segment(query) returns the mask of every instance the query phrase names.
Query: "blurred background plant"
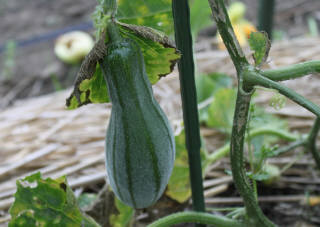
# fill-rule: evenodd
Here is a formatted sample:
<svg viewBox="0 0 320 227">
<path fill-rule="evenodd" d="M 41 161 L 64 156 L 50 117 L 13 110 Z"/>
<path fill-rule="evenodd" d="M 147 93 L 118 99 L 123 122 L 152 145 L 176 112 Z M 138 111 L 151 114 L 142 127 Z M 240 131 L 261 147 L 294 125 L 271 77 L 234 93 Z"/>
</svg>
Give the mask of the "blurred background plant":
<svg viewBox="0 0 320 227">
<path fill-rule="evenodd" d="M 17 45 L 16 47 L 16 42 L 12 40 L 11 40 L 6 43 L 4 53 L 3 52 L 4 57 L 4 61 L 2 71 L 1 73 L 2 77 L 8 80 L 12 79 L 13 76 L 15 72 L 14 72 L 16 65 L 16 51 Z"/>
</svg>

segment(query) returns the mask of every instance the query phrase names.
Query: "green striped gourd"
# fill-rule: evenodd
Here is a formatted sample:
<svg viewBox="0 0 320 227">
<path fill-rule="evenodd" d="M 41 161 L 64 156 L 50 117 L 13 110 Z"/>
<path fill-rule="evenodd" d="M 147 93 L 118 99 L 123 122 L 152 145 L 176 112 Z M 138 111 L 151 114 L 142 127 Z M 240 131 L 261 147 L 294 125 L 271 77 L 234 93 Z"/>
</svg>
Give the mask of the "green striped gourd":
<svg viewBox="0 0 320 227">
<path fill-rule="evenodd" d="M 107 55 L 100 62 L 100 64 L 106 80 L 112 104 L 112 110 L 106 138 L 106 164 L 109 182 L 114 192 L 119 199 L 126 204 L 135 208 L 145 208 L 155 203 L 160 197 L 165 189 L 172 171 L 175 157 L 175 147 L 173 134 L 167 118 L 154 97 L 151 86 L 146 73 L 144 59 L 139 46 L 135 41 L 121 37 L 115 24 L 109 24 L 108 31 L 110 41 L 107 45 Z"/>
</svg>

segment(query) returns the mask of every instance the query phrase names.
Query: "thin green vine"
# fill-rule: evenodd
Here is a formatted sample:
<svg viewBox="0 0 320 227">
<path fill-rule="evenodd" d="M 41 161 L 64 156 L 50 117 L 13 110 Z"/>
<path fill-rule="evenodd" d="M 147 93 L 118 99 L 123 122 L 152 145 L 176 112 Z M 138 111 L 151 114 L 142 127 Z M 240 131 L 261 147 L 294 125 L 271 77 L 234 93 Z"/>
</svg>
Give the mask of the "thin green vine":
<svg viewBox="0 0 320 227">
<path fill-rule="evenodd" d="M 318 117 L 317 117 L 311 130 L 309 134 L 308 139 L 307 146 L 308 148 L 311 152 L 316 163 L 318 169 L 320 169 L 320 155 L 316 148 L 316 142 L 317 136 L 319 132 L 320 126 L 320 118 Z"/>
<path fill-rule="evenodd" d="M 234 220 L 220 216 L 216 216 L 211 214 L 209 214 L 202 212 L 180 212 L 165 217 L 158 220 L 147 226 L 150 227 L 169 227 L 176 224 L 185 223 L 195 223 L 213 225 L 220 227 L 243 227 L 247 226 L 245 225 L 239 221 Z"/>
<path fill-rule="evenodd" d="M 267 78 L 260 74 L 254 69 L 248 69 L 248 72 L 244 74 L 244 78 L 243 78 L 247 87 L 260 86 L 277 90 L 277 91 L 298 104 L 303 107 L 307 109 L 311 112 L 315 114 L 316 116 L 320 117 L 320 107 L 310 101 L 301 95 L 297 93 L 291 89 L 282 85 L 281 84 Z"/>
<path fill-rule="evenodd" d="M 301 63 L 295 64 L 289 66 L 283 67 L 277 69 L 273 69 L 259 72 L 264 76 L 274 81 L 280 81 L 298 78 L 312 73 L 319 73 L 320 71 L 320 61 L 309 61 Z"/>
<path fill-rule="evenodd" d="M 266 127 L 259 128 L 251 130 L 250 129 L 250 134 L 251 138 L 258 137 L 256 136 L 263 135 L 271 135 L 276 136 L 284 140 L 291 142 L 300 141 L 300 136 L 297 134 L 289 133 L 283 130 L 279 130 L 272 128 L 266 126 Z M 220 159 L 228 154 L 230 150 L 230 143 L 228 143 L 211 154 L 210 153 L 206 159 L 211 163 L 212 163 Z M 247 142 L 247 137 L 246 140 Z"/>
</svg>

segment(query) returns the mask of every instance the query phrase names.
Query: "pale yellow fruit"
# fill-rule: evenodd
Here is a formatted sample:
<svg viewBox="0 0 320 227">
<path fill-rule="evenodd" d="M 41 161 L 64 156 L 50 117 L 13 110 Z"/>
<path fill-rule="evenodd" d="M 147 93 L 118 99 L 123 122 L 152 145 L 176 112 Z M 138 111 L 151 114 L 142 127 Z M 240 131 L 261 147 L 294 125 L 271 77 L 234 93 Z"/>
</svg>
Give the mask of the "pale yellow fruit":
<svg viewBox="0 0 320 227">
<path fill-rule="evenodd" d="M 55 44 L 54 51 L 57 57 L 62 61 L 66 63 L 75 64 L 81 62 L 81 61 L 90 51 L 93 47 L 94 46 L 94 42 L 91 36 L 88 34 L 82 31 L 73 31 L 62 35 L 56 40 Z"/>
</svg>

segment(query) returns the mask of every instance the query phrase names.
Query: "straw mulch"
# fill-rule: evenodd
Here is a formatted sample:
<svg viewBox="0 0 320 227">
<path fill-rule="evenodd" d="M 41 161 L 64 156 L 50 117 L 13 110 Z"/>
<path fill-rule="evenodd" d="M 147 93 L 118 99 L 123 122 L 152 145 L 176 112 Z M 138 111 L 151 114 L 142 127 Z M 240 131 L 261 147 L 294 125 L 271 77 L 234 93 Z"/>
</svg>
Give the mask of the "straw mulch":
<svg viewBox="0 0 320 227">
<path fill-rule="evenodd" d="M 88 105 L 72 111 L 66 110 L 64 104 L 71 90 L 69 90 L 40 97 L 18 101 L 11 107 L 0 112 L 0 156 L 0 224 L 5 223 L 10 219 L 7 211 L 13 200 L 16 180 L 37 171 L 42 172 L 43 176 L 55 178 L 67 174 L 70 186 L 80 192 L 88 188 L 94 188 L 94 185 L 101 184 L 105 181 L 106 173 L 104 163 L 104 139 L 111 108 L 111 104 L 104 104 Z M 320 59 L 320 39 L 304 38 L 274 44 L 271 50 L 267 67 L 273 68 L 303 61 Z M 175 131 L 179 131 L 182 119 L 178 77 L 176 70 L 154 86 L 154 93 L 174 127 Z M 284 173 L 278 184 L 287 186 L 291 183 L 298 187 L 308 185 L 320 187 L 320 177 L 314 173 L 313 162 L 308 155 L 297 160 L 292 155 L 274 159 L 269 162 L 282 166 L 294 161 L 294 166 Z M 230 75 L 234 75 L 234 69 L 226 52 L 213 49 L 211 40 L 205 40 L 196 46 L 196 56 L 199 70 L 205 72 L 224 72 Z M 207 204 L 228 203 L 225 198 L 219 198 L 218 194 L 226 191 L 232 182 L 232 178 L 224 173 L 224 168 L 229 166 L 229 159 L 225 158 L 210 166 L 205 183 L 205 192 Z M 280 111 L 276 111 L 267 105 L 272 92 L 263 91 L 257 99 L 258 103 L 265 105 L 267 111 L 274 112 L 290 120 L 291 129 L 306 133 L 311 126 L 314 116 L 306 111 L 290 102 Z M 290 86 L 320 105 L 320 78 L 308 76 L 295 81 L 285 82 Z M 221 135 L 214 130 L 203 128 L 201 133 L 205 136 L 209 151 L 213 151 L 221 145 Z M 302 199 L 301 195 L 287 196 L 269 198 L 278 201 L 298 201 Z M 241 200 L 234 198 L 229 203 L 239 203 Z M 297 173 L 295 178 L 288 176 L 292 172 Z M 302 166 L 306 168 L 295 168 Z"/>
</svg>

